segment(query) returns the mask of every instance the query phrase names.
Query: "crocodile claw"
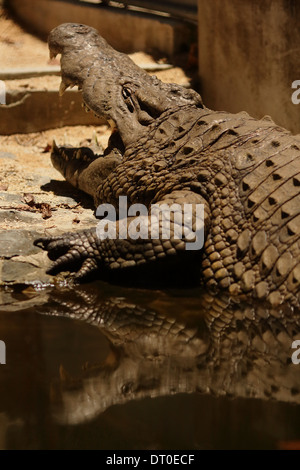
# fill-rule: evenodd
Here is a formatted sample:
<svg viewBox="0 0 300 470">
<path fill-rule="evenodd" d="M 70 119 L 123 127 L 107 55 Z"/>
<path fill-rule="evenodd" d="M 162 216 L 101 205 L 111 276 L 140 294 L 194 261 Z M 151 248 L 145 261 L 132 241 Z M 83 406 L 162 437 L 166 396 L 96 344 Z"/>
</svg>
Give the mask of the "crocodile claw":
<svg viewBox="0 0 300 470">
<path fill-rule="evenodd" d="M 98 263 L 96 255 L 99 254 L 97 250 L 95 251 L 95 247 L 93 234 L 90 232 L 78 232 L 74 234 L 70 233 L 63 236 L 53 237 L 42 237 L 35 240 L 33 245 L 39 246 L 48 252 L 48 257 L 54 262 L 47 272 L 49 274 L 54 275 L 62 271 L 67 270 L 75 272 L 74 277 L 75 279 L 80 280 L 89 276 L 98 270 Z"/>
</svg>

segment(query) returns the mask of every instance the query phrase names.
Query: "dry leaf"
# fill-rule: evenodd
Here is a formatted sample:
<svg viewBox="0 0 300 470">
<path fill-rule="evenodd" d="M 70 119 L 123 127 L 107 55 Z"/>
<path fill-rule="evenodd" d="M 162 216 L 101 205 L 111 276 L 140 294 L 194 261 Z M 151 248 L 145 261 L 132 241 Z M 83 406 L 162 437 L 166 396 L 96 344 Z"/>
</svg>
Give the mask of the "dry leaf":
<svg viewBox="0 0 300 470">
<path fill-rule="evenodd" d="M 28 193 L 24 193 L 22 199 L 20 200 L 31 207 L 35 206 L 35 202 L 34 197 L 32 194 Z"/>
<path fill-rule="evenodd" d="M 52 213 L 50 204 L 46 203 L 41 203 L 40 206 L 42 214 L 42 218 L 44 219 L 48 219 L 48 218 L 52 217 Z"/>
</svg>

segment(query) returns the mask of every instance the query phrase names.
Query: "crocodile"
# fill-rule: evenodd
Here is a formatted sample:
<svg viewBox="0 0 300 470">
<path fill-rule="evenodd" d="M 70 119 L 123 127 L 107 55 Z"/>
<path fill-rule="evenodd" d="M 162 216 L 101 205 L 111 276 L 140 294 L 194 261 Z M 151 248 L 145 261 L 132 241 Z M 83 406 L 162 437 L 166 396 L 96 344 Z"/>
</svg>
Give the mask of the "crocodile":
<svg viewBox="0 0 300 470">
<path fill-rule="evenodd" d="M 71 184 L 92 196 L 96 207 L 102 204 L 109 204 L 116 208 L 115 237 L 98 237 L 96 229 L 63 234 L 55 237 L 42 237 L 34 242 L 48 251 L 48 255 L 54 262 L 49 272 L 55 274 L 61 271 L 71 270 L 78 281 L 91 274 L 115 272 L 138 273 L 141 268 L 157 271 L 164 268 L 182 280 L 192 270 L 200 283 L 212 291 L 224 291 L 233 296 L 244 296 L 262 300 L 276 306 L 286 302 L 298 307 L 300 302 L 300 137 L 277 125 L 267 116 L 259 120 L 243 112 L 236 114 L 211 110 L 204 105 L 201 97 L 196 91 L 173 84 L 163 83 L 134 64 L 128 56 L 115 50 L 91 27 L 80 24 L 65 23 L 55 28 L 49 36 L 50 57 L 61 54 L 61 77 L 60 94 L 75 85 L 81 90 L 84 106 L 99 116 L 104 116 L 112 127 L 112 133 L 103 155 L 99 155 L 88 148 L 57 147 L 54 142 L 51 156 L 53 164 Z M 159 237 L 118 237 L 124 224 L 128 226 L 135 217 L 120 218 L 119 196 L 126 196 L 129 205 L 142 203 L 150 212 L 142 218 L 145 226 L 150 223 L 151 209 L 154 205 L 175 204 L 183 210 L 185 204 L 191 205 L 193 218 L 199 205 L 204 208 L 204 245 L 195 251 L 187 250 L 188 236 L 175 237 L 182 220 L 172 216 L 169 238 L 163 236 L 163 221 L 159 220 Z"/>
</svg>

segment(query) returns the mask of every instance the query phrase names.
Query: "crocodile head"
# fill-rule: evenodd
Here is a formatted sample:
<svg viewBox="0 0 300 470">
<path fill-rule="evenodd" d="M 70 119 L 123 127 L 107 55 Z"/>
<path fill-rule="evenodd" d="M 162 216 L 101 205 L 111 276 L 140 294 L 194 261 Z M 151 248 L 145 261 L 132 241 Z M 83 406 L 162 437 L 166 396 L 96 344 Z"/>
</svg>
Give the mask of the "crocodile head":
<svg viewBox="0 0 300 470">
<path fill-rule="evenodd" d="M 82 91 L 83 104 L 97 115 L 104 116 L 113 127 L 121 139 L 125 149 L 136 142 L 141 137 L 147 134 L 149 125 L 154 123 L 162 113 L 178 109 L 183 106 L 192 105 L 203 108 L 201 97 L 195 92 L 174 84 L 164 84 L 154 76 L 150 76 L 136 65 L 127 55 L 115 51 L 98 33 L 95 29 L 85 25 L 79 24 L 66 23 L 57 27 L 51 32 L 48 40 L 51 58 L 61 53 L 61 67 L 62 81 L 60 87 L 60 95 L 69 87 L 76 85 Z"/>
</svg>

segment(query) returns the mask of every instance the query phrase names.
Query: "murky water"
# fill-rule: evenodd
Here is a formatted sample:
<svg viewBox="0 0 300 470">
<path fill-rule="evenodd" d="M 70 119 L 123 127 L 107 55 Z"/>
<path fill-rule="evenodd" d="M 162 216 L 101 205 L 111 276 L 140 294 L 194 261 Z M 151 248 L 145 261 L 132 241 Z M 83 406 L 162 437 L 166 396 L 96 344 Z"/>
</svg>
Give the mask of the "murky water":
<svg viewBox="0 0 300 470">
<path fill-rule="evenodd" d="M 0 309 L 0 339 L 6 344 L 6 364 L 0 365 L 0 449 L 174 449 L 273 448 L 300 447 L 300 366 L 292 363 L 292 342 L 300 337 L 300 314 L 287 307 L 271 309 L 263 305 L 239 303 L 224 296 L 212 296 L 199 289 L 165 291 L 124 288 L 100 282 L 74 288 L 34 290 L 23 286 L 16 292 L 3 291 Z"/>
</svg>

